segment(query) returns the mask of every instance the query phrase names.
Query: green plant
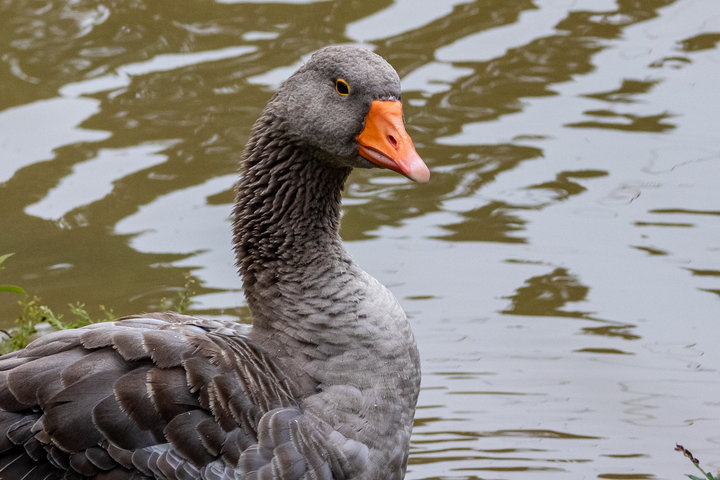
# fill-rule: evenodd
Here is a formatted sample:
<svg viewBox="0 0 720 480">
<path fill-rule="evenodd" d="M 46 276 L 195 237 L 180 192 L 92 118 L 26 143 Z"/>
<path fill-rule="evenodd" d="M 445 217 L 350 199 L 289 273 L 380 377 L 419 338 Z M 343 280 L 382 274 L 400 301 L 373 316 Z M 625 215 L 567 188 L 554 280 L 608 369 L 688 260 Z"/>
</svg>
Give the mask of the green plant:
<svg viewBox="0 0 720 480">
<path fill-rule="evenodd" d="M 7 337 L 0 342 L 0 355 L 25 347 L 37 336 L 48 330 L 58 330 L 82 327 L 89 324 L 114 320 L 118 317 L 111 310 L 100 304 L 100 318 L 93 318 L 85 308 L 85 304 L 78 302 L 67 305 L 70 311 L 67 318 L 62 314 L 57 314 L 49 307 L 41 302 L 40 298 L 36 296 L 31 297 L 20 287 L 12 285 L 0 285 L 0 292 L 9 292 L 22 294 L 23 298 L 18 302 L 21 311 L 16 320 L 16 326 L 10 331 L 0 330 Z M 174 300 L 161 299 L 161 307 L 164 311 L 173 309 L 179 313 L 184 313 L 194 302 L 190 299 L 195 292 L 196 281 L 190 274 L 186 274 L 184 288 L 178 290 Z M 2 263 L 14 254 L 0 255 L 0 272 L 3 268 Z"/>
<path fill-rule="evenodd" d="M 85 309 L 85 305 L 81 303 L 68 304 L 70 311 L 69 319 L 65 320 L 63 314 L 57 314 L 49 307 L 41 303 L 38 297 L 30 297 L 26 295 L 23 299 L 18 302 L 21 308 L 21 312 L 16 320 L 16 326 L 11 333 L 3 330 L 7 338 L 0 342 L 0 353 L 5 353 L 26 347 L 39 333 L 38 327 L 43 323 L 53 330 L 59 330 L 78 327 L 102 321 L 109 321 L 116 318 L 113 312 L 101 305 L 100 308 L 105 318 L 93 319 Z"/>
<path fill-rule="evenodd" d="M 185 313 L 188 308 L 194 303 L 191 298 L 195 293 L 196 281 L 189 273 L 185 273 L 185 283 L 183 288 L 177 291 L 175 302 L 164 297 L 160 301 L 160 310 L 165 311 L 173 310 L 180 314 Z"/>
<path fill-rule="evenodd" d="M 20 287 L 13 285 L 0 285 L 0 292 L 8 292 L 21 294 L 25 294 L 25 290 Z M 9 257 L 13 255 L 13 253 L 8 253 L 0 256 L 0 271 L 4 269 L 2 265 Z"/>
<path fill-rule="evenodd" d="M 51 325 L 60 323 L 62 319 L 56 316 L 49 307 L 40 304 L 37 297 L 30 298 L 26 295 L 19 303 L 21 307 L 21 312 L 16 320 L 17 326 L 12 330 L 12 334 L 8 332 L 4 331 L 7 337 L 0 345 L 0 351 L 6 353 L 26 346 L 37 332 L 36 326 L 40 323 L 46 322 Z"/>
<path fill-rule="evenodd" d="M 104 318 L 93 319 L 87 311 L 83 303 L 68 304 L 70 311 L 69 320 L 64 320 L 63 315 L 54 313 L 50 307 L 41 303 L 40 299 L 35 296 L 31 297 L 26 294 L 25 290 L 20 287 L 12 285 L 0 285 L 0 292 L 9 292 L 22 294 L 23 298 L 18 302 L 21 310 L 16 320 L 16 327 L 10 331 L 0 330 L 7 337 L 0 342 L 0 354 L 23 348 L 39 334 L 38 328 L 43 325 L 48 329 L 60 330 L 70 328 L 75 328 L 100 321 L 108 321 L 116 318 L 113 312 L 101 305 L 100 309 Z M 5 267 L 1 266 L 13 253 L 0 255 L 0 271 Z"/>
<path fill-rule="evenodd" d="M 675 450 L 683 453 L 703 475 L 703 477 L 688 474 L 687 477 L 693 480 L 720 480 L 720 476 L 707 472 L 701 467 L 698 459 L 693 455 L 691 451 L 687 449 L 683 446 L 676 443 Z"/>
</svg>

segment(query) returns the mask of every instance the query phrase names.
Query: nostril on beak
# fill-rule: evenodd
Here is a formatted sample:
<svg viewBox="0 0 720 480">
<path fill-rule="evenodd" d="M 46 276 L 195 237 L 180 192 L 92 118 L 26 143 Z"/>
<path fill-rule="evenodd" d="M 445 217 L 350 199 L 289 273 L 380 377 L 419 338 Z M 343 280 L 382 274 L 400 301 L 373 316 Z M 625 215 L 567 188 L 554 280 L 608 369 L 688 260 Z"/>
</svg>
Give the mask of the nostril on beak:
<svg viewBox="0 0 720 480">
<path fill-rule="evenodd" d="M 394 136 L 392 135 L 388 135 L 388 139 L 389 143 L 394 147 L 392 148 L 398 149 L 398 143 Z"/>
</svg>

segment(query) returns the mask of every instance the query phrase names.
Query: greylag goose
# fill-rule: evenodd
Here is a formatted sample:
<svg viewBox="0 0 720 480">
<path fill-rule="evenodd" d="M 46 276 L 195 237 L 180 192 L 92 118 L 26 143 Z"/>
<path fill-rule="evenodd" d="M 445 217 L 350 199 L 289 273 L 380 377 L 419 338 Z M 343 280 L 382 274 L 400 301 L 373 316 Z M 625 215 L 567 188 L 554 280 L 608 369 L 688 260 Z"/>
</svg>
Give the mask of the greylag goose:
<svg viewBox="0 0 720 480">
<path fill-rule="evenodd" d="M 234 247 L 246 297 L 253 316 L 253 327 L 171 313 L 144 314 L 42 336 L 24 349 L 0 357 L 0 476 L 3 480 L 82 479 L 403 479 L 420 379 L 419 355 L 408 320 L 392 293 L 353 262 L 343 247 L 338 233 L 341 189 L 353 167 L 385 167 L 422 183 L 430 177 L 403 125 L 399 76 L 382 57 L 358 47 L 334 46 L 319 50 L 277 90 L 256 122 L 246 149 L 234 210 Z"/>
</svg>

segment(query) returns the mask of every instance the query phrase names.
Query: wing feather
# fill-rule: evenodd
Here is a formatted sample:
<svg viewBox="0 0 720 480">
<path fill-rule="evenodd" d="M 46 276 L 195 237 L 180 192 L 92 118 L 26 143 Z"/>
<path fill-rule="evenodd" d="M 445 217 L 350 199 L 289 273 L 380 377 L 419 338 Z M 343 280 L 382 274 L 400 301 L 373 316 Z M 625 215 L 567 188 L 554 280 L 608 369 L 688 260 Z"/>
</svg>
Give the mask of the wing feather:
<svg viewBox="0 0 720 480">
<path fill-rule="evenodd" d="M 131 417 L 140 429 L 151 431 L 158 442 L 162 441 L 164 429 L 167 423 L 156 409 L 148 391 L 148 373 L 155 368 L 150 364 L 140 366 L 120 377 L 114 384 L 114 395 L 117 400 L 122 411 Z"/>
<path fill-rule="evenodd" d="M 140 448 L 156 444 L 159 441 L 152 431 L 142 429 L 121 407 L 115 396 L 111 394 L 107 396 L 94 406 L 92 410 L 92 421 L 93 425 L 101 435 L 101 439 L 105 439 L 122 448 L 131 449 Z"/>
<path fill-rule="evenodd" d="M 229 323 L 171 314 L 154 314 L 47 335 L 34 342 L 25 350 L 0 357 L 0 479 L 19 480 L 32 471 L 35 478 L 95 478 L 101 480 L 155 479 L 230 480 L 264 478 L 288 480 L 348 478 L 362 469 L 367 459 L 367 447 L 345 437 L 316 416 L 303 411 L 299 389 L 270 356 L 243 335 L 244 328 Z M 351 406 L 357 395 L 348 390 Z"/>
</svg>

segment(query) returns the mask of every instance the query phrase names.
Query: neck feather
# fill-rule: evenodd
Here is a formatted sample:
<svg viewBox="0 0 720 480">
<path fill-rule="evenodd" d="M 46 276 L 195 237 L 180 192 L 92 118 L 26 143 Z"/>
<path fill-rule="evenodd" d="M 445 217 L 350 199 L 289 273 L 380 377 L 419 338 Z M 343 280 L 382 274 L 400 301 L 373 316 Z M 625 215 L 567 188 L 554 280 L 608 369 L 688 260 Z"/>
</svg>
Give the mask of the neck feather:
<svg viewBox="0 0 720 480">
<path fill-rule="evenodd" d="M 244 290 L 257 327 L 270 328 L 268 315 L 271 311 L 274 317 L 302 303 L 307 284 L 318 274 L 327 275 L 343 265 L 347 266 L 350 261 L 342 246 L 338 232 L 342 188 L 350 172 L 350 168 L 332 166 L 307 147 L 299 145 L 286 134 L 282 124 L 277 118 L 266 114 L 258 120 L 245 153 L 244 171 L 237 188 L 234 229 L 234 242 L 237 264 L 242 274 Z"/>
</svg>

